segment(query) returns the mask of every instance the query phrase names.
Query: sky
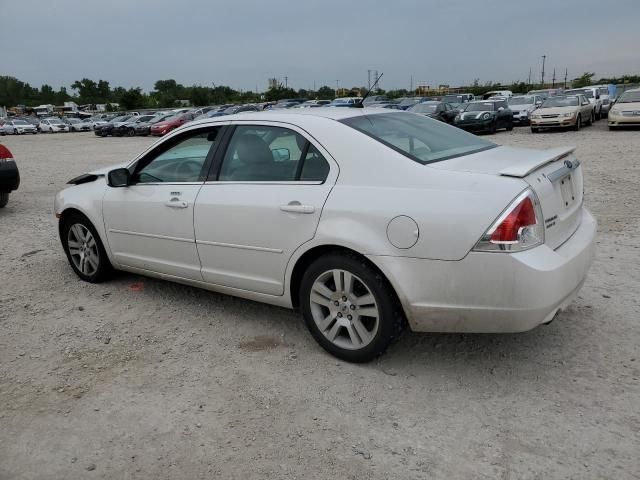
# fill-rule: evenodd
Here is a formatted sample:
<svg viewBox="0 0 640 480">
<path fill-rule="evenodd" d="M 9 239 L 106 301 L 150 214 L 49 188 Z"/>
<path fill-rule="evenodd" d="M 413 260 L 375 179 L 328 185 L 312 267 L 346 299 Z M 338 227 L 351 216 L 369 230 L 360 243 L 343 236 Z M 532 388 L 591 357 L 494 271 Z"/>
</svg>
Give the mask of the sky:
<svg viewBox="0 0 640 480">
<path fill-rule="evenodd" d="M 596 78 L 640 73 L 640 0 L 225 0 L 0 0 L 0 75 L 12 75 L 37 87 L 45 83 L 58 89 L 84 77 L 109 81 L 112 86 L 139 87 L 149 92 L 156 80 L 172 78 L 185 85 L 225 85 L 244 90 L 266 90 L 268 78 L 276 77 L 295 89 L 326 85 L 347 87 L 367 85 L 367 70 L 382 72 L 381 88 L 407 88 L 421 84 L 433 86 L 470 84 L 473 80 L 505 82 L 526 81 L 531 67 L 533 79 L 540 81 L 542 55 L 546 55 L 546 78 L 550 80 L 555 67 L 557 77 L 563 79 L 566 67 L 570 80 L 587 71 L 596 73 Z"/>
</svg>

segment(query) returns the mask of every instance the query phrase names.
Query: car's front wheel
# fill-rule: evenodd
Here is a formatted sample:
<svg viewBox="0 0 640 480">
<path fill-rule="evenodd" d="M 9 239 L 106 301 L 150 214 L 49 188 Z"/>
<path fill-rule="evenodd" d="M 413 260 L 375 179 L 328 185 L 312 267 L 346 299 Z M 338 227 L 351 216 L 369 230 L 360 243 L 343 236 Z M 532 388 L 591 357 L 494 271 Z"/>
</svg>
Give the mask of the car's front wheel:
<svg viewBox="0 0 640 480">
<path fill-rule="evenodd" d="M 61 241 L 69 262 L 75 272 L 82 280 L 93 283 L 98 283 L 107 279 L 113 270 L 99 236 L 87 217 L 79 213 L 74 213 L 62 219 L 61 234 Z"/>
<path fill-rule="evenodd" d="M 381 355 L 393 340 L 400 335 L 406 324 L 404 313 L 388 281 L 370 264 L 354 255 L 335 253 L 318 258 L 308 267 L 302 278 L 299 303 L 307 326 L 315 339 L 325 350 L 337 357 L 350 362 L 367 362 Z"/>
<path fill-rule="evenodd" d="M 4 208 L 8 203 L 9 197 L 9 193 L 7 192 L 0 192 L 0 208 Z"/>
</svg>

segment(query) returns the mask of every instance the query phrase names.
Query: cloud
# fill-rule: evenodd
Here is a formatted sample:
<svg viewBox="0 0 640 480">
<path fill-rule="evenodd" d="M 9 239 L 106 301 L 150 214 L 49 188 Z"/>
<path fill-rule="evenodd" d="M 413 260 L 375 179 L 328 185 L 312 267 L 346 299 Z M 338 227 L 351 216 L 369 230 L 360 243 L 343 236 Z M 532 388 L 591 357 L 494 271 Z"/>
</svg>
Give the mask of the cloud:
<svg viewBox="0 0 640 480">
<path fill-rule="evenodd" d="M 447 2 L 432 0 L 397 0 L 393 2 L 354 0 L 238 0 L 231 2 L 197 0 L 168 1 L 156 0 L 89 2 L 82 0 L 60 0 L 53 2 L 0 0 L 0 42 L 3 46 L 2 71 L 37 86 L 47 82 L 57 88 L 84 77 L 109 80 L 113 85 L 140 86 L 149 91 L 157 79 L 174 78 L 183 84 L 225 84 L 244 89 L 265 89 L 268 77 L 288 78 L 288 84 L 297 88 L 340 84 L 345 86 L 366 85 L 368 69 L 384 72 L 383 88 L 408 87 L 411 80 L 432 85 L 469 83 L 474 79 L 501 81 L 525 80 L 531 67 L 534 78 L 539 79 L 541 55 L 547 55 L 547 72 L 569 70 L 569 78 L 591 70 L 602 76 L 638 72 L 640 66 L 633 42 L 640 13 L 640 1 L 618 0 L 613 13 L 610 5 L 599 0 L 540 0 L 524 4 L 507 0 L 452 0 Z"/>
</svg>

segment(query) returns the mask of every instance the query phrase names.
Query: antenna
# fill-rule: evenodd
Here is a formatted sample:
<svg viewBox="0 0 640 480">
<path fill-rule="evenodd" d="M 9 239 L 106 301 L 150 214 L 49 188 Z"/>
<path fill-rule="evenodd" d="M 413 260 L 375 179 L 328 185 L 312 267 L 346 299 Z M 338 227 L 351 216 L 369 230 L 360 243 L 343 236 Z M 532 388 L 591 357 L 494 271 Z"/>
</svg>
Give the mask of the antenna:
<svg viewBox="0 0 640 480">
<path fill-rule="evenodd" d="M 364 108 L 363 101 L 368 97 L 371 92 L 377 85 L 379 81 L 382 78 L 383 74 L 382 72 L 376 79 L 374 83 L 371 87 L 365 94 L 361 100 L 361 101 L 352 105 L 355 108 Z"/>
</svg>

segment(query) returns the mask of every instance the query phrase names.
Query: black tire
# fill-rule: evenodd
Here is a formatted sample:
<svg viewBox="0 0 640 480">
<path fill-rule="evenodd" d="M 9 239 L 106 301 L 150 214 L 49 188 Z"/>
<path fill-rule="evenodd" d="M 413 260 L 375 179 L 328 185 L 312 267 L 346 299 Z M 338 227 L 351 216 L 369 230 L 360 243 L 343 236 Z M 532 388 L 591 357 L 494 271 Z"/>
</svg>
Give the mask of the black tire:
<svg viewBox="0 0 640 480">
<path fill-rule="evenodd" d="M 491 134 L 495 134 L 497 130 L 497 121 L 495 121 L 491 126 L 489 129 L 489 133 Z"/>
<path fill-rule="evenodd" d="M 19 133 L 17 129 L 14 129 L 14 135 L 18 135 Z"/>
<path fill-rule="evenodd" d="M 534 133 L 539 133 L 540 129 L 536 127 L 531 127 L 531 132 Z"/>
<path fill-rule="evenodd" d="M 0 208 L 4 208 L 8 203 L 9 197 L 9 192 L 0 192 Z"/>
<path fill-rule="evenodd" d="M 580 130 L 582 121 L 581 120 L 581 116 L 582 115 L 578 114 L 575 125 L 571 128 L 575 131 L 579 131 Z"/>
<path fill-rule="evenodd" d="M 94 283 L 100 283 L 108 279 L 112 276 L 114 270 L 109 260 L 101 240 L 95 228 L 86 216 L 80 213 L 73 213 L 63 217 L 60 233 L 62 245 L 70 265 L 78 277 L 87 282 Z M 94 272 L 90 274 L 83 273 L 76 265 L 72 259 L 69 247 L 69 232 L 75 224 L 83 225 L 92 235 L 96 245 L 95 252 L 97 259 L 98 265 Z"/>
<path fill-rule="evenodd" d="M 135 136 L 135 130 L 132 128 L 130 128 L 129 130 L 128 128 L 127 135 L 130 137 Z"/>
<path fill-rule="evenodd" d="M 600 120 L 602 118 L 602 114 L 601 109 L 596 115 L 594 111 L 594 116 L 595 120 Z"/>
<path fill-rule="evenodd" d="M 405 328 L 407 323 L 401 306 L 391 286 L 381 273 L 366 261 L 352 254 L 338 252 L 328 254 L 317 259 L 305 271 L 301 282 L 299 304 L 306 324 L 314 339 L 329 353 L 341 359 L 349 362 L 360 363 L 371 361 L 384 353 L 393 340 L 397 339 Z M 329 340 L 318 327 L 314 319 L 311 304 L 312 285 L 325 273 L 335 269 L 346 271 L 353 275 L 368 288 L 375 300 L 379 314 L 377 329 L 371 340 L 363 348 L 343 348 Z"/>
<path fill-rule="evenodd" d="M 609 131 L 613 131 L 618 129 L 617 128 L 616 126 L 610 126 L 612 125 L 608 126 Z"/>
<path fill-rule="evenodd" d="M 511 131 L 515 128 L 514 127 L 513 123 L 509 123 L 507 127 L 506 126 L 506 131 Z"/>
<path fill-rule="evenodd" d="M 593 126 L 596 119 L 595 112 L 593 112 L 590 118 L 589 125 L 592 126 Z"/>
</svg>

